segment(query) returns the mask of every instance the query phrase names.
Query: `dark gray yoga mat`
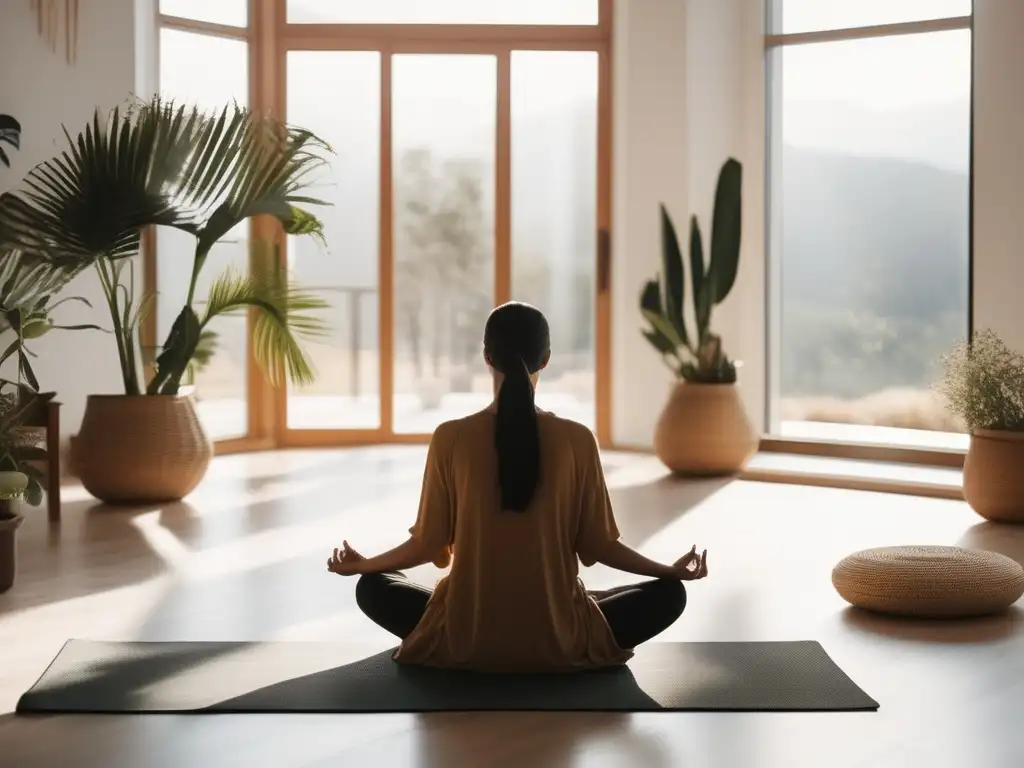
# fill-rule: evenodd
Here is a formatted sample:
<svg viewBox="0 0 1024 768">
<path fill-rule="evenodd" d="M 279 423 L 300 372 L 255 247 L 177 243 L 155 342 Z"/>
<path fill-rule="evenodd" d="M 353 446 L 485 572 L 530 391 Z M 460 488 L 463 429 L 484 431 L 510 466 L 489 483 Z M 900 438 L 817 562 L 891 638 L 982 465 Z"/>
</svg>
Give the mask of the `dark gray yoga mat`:
<svg viewBox="0 0 1024 768">
<path fill-rule="evenodd" d="M 410 667 L 392 662 L 392 650 L 371 655 L 345 644 L 290 642 L 247 643 L 141 642 L 101 642 L 70 640 L 38 681 L 18 702 L 18 713 L 317 712 L 401 712 L 511 710 L 618 711 L 688 710 L 695 711 L 832 711 L 876 710 L 879 706 L 836 665 L 817 642 L 703 643 L 650 643 L 640 647 L 628 667 L 563 675 L 494 675 Z"/>
</svg>

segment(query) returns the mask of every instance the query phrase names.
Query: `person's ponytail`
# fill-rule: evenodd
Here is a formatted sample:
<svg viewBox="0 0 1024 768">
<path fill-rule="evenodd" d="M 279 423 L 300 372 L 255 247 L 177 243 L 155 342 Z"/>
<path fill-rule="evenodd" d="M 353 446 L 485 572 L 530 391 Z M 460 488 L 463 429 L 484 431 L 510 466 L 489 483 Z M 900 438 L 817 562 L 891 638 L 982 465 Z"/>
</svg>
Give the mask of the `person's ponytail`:
<svg viewBox="0 0 1024 768">
<path fill-rule="evenodd" d="M 526 363 L 521 359 L 515 358 L 503 366 L 504 377 L 497 395 L 497 409 L 495 436 L 501 504 L 503 510 L 518 512 L 524 512 L 531 503 L 539 481 L 540 469 L 540 444 L 539 427 L 535 405 L 535 394 Z"/>
</svg>

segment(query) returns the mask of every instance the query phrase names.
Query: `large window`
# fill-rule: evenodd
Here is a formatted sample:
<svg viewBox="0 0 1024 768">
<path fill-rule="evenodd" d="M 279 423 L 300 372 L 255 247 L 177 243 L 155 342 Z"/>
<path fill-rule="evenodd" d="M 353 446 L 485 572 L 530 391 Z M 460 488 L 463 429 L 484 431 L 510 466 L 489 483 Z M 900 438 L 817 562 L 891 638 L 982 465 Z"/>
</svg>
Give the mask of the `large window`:
<svg viewBox="0 0 1024 768">
<path fill-rule="evenodd" d="M 322 212 L 328 251 L 307 236 L 288 240 L 288 260 L 293 276 L 304 285 L 317 288 L 332 304 L 327 318 L 331 333 L 308 347 L 319 377 L 310 387 L 288 391 L 287 424 L 290 429 L 379 429 L 381 422 L 380 373 L 379 268 L 381 54 L 375 51 L 290 51 L 287 58 L 287 119 L 313 131 L 331 144 L 335 152 L 326 178 L 316 180 L 316 196 L 333 205 Z"/>
<path fill-rule="evenodd" d="M 319 210 L 328 247 L 305 237 L 285 238 L 272 222 L 258 221 L 232 233 L 216 246 L 203 276 L 210 279 L 226 265 L 247 269 L 250 237 L 277 238 L 293 280 L 329 299 L 329 333 L 306 345 L 318 376 L 313 385 L 274 392 L 252 373 L 245 315 L 219 320 L 216 352 L 194 380 L 202 419 L 212 437 L 235 448 L 423 441 L 442 422 L 485 408 L 494 395 L 482 352 L 483 324 L 494 305 L 516 299 L 540 306 L 552 323 L 552 355 L 538 399 L 540 407 L 588 424 L 607 442 L 610 421 L 606 383 L 597 373 L 608 365 L 607 269 L 607 231 L 610 216 L 608 62 L 611 4 L 606 0 L 259 0 L 161 0 L 160 91 L 180 101 L 216 109 L 232 101 L 265 109 L 329 142 L 334 152 L 312 183 L 310 194 L 331 204 Z M 157 337 L 165 336 L 184 298 L 194 243 L 180 232 L 157 233 Z"/>
<path fill-rule="evenodd" d="M 165 19 L 159 38 L 160 56 L 159 87 L 161 94 L 178 102 L 208 110 L 220 110 L 234 101 L 245 106 L 249 101 L 249 47 L 246 40 L 203 33 L 175 27 Z M 195 386 L 200 417 L 210 437 L 215 440 L 239 438 L 248 435 L 248 353 L 246 315 L 239 313 L 216 318 L 207 328 L 217 336 L 215 352 L 207 364 L 198 368 L 188 383 Z M 156 343 L 162 343 L 186 300 L 196 242 L 192 235 L 173 229 L 160 227 L 156 237 Z M 197 304 L 202 305 L 213 280 L 227 267 L 247 272 L 249 261 L 249 223 L 244 223 L 224 237 L 214 246 L 200 275 L 196 293 Z M 218 23 L 245 24 L 245 2 L 200 3 L 183 0 L 163 0 L 161 8 L 164 12 L 210 11 L 208 19 Z"/>
<path fill-rule="evenodd" d="M 942 354 L 970 331 L 970 158 L 971 62 L 970 0 L 775 0 L 769 22 L 770 206 L 771 312 L 771 431 L 784 437 L 945 448 L 965 446 L 966 436 L 933 390 Z"/>
</svg>

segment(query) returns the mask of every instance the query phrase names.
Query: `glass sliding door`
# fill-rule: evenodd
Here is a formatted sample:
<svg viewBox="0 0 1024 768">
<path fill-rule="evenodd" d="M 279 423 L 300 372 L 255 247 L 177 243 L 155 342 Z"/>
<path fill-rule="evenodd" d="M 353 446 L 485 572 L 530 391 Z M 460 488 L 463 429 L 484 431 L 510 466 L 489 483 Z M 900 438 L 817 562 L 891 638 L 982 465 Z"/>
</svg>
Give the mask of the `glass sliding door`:
<svg viewBox="0 0 1024 768">
<path fill-rule="evenodd" d="M 287 120 L 312 131 L 330 144 L 335 152 L 320 178 L 313 181 L 309 194 L 332 205 L 317 211 L 323 222 L 327 248 L 309 237 L 289 238 L 287 251 L 290 273 L 299 284 L 322 294 L 332 305 L 325 317 L 331 334 L 306 345 L 319 377 L 309 388 L 290 388 L 287 398 L 287 428 L 305 430 L 378 430 L 381 426 L 379 289 L 379 252 L 381 53 L 372 51 L 291 51 L 287 58 Z"/>
<path fill-rule="evenodd" d="M 497 124 L 497 58 L 492 55 L 434 54 L 396 54 L 392 60 L 393 308 L 393 432 L 400 434 L 429 434 L 440 422 L 469 414 L 486 406 L 491 400 L 491 383 L 482 359 L 481 341 L 483 325 L 494 304 L 495 245 L 495 148 Z"/>
<path fill-rule="evenodd" d="M 482 355 L 482 330 L 495 303 L 511 299 L 538 305 L 551 321 L 553 355 L 538 396 L 539 406 L 599 431 L 602 420 L 599 374 L 603 363 L 600 338 L 607 335 L 607 296 L 598 285 L 598 231 L 607 225 L 607 178 L 601 174 L 607 114 L 600 83 L 609 73 L 601 48 L 570 50 L 498 43 L 391 41 L 339 39 L 339 48 L 292 49 L 285 53 L 285 113 L 289 124 L 311 129 L 335 150 L 309 193 L 331 204 L 318 212 L 324 222 L 327 249 L 305 238 L 287 240 L 287 264 L 296 282 L 328 298 L 330 334 L 308 347 L 319 378 L 312 386 L 289 389 L 279 402 L 286 414 L 281 441 L 290 446 L 423 441 L 440 423 L 485 409 L 493 397 L 491 377 Z"/>
<path fill-rule="evenodd" d="M 538 306 L 550 320 L 552 340 L 551 363 L 542 375 L 537 401 L 541 408 L 595 427 L 595 327 L 598 136 L 598 53 L 591 51 L 512 51 L 511 64 L 511 298 Z"/>
</svg>

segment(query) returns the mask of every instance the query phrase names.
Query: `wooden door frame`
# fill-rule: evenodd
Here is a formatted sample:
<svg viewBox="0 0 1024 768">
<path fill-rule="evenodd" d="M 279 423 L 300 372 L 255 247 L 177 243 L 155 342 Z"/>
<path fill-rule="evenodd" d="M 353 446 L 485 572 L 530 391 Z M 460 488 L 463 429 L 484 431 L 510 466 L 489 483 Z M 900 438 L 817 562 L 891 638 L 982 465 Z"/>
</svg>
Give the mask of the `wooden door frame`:
<svg viewBox="0 0 1024 768">
<path fill-rule="evenodd" d="M 611 220 L 611 50 L 612 0 L 599 0 L 599 24 L 584 26 L 381 24 L 288 24 L 286 17 L 286 0 L 249 0 L 249 26 L 244 29 L 161 16 L 161 24 L 206 34 L 246 39 L 250 47 L 250 100 L 254 108 L 286 119 L 288 51 L 377 51 L 381 57 L 380 152 L 378 280 L 380 426 L 375 429 L 290 430 L 287 426 L 287 388 L 270 388 L 249 353 L 248 360 L 248 434 L 241 438 L 217 442 L 217 453 L 279 448 L 348 446 L 380 443 L 419 444 L 429 441 L 430 434 L 400 434 L 393 431 L 394 330 L 394 254 L 392 208 L 391 83 L 392 56 L 396 54 L 493 54 L 497 60 L 497 91 L 495 149 L 494 298 L 497 305 L 511 298 L 511 54 L 513 50 L 592 51 L 598 54 L 597 171 L 596 209 L 597 243 L 608 243 Z M 594 254 L 597 277 L 594 299 L 595 389 L 595 431 L 602 446 L 611 443 L 611 298 L 610 255 L 605 247 Z M 252 237 L 278 242 L 282 259 L 287 259 L 287 239 L 275 221 L 259 218 L 252 221 Z"/>
</svg>

